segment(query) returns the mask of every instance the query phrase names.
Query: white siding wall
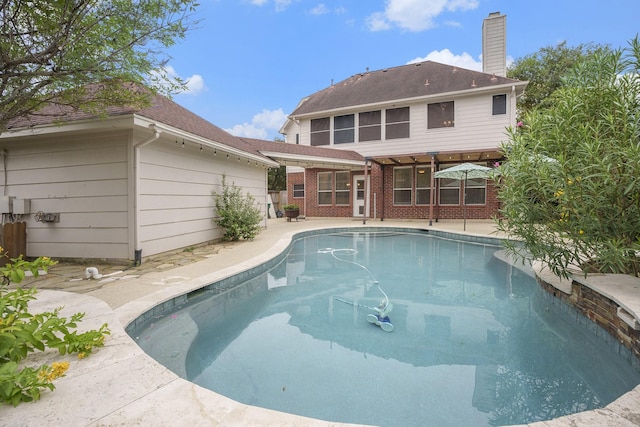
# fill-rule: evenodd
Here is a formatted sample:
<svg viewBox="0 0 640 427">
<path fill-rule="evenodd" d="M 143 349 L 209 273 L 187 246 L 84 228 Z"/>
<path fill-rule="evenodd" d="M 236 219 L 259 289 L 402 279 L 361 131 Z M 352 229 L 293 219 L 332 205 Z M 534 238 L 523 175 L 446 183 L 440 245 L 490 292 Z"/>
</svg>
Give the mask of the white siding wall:
<svg viewBox="0 0 640 427">
<path fill-rule="evenodd" d="M 183 149 L 173 141 L 169 141 L 161 139 L 142 148 L 140 154 L 139 194 L 140 206 L 139 238 L 143 257 L 220 238 L 225 233 L 212 222 L 214 215 L 215 201 L 213 193 L 222 193 L 222 174 L 226 175 L 227 184 L 234 183 L 253 196 L 266 217 L 266 170 L 260 165 L 256 167 L 255 162 L 248 164 L 246 159 L 239 161 L 234 157 L 227 159 L 225 154 L 219 152 L 213 156 L 213 150 L 205 148 L 201 152 L 198 145 L 187 143 Z M 266 218 L 262 226 L 266 225 Z"/>
<path fill-rule="evenodd" d="M 507 114 L 492 116 L 492 95 L 470 96 L 456 99 L 450 98 L 438 101 L 454 101 L 455 109 L 455 127 L 449 128 L 427 129 L 427 103 L 415 104 L 410 106 L 410 138 L 347 144 L 330 145 L 330 148 L 354 150 L 364 156 L 393 155 L 435 152 L 466 151 L 480 149 L 497 149 L 501 143 L 507 140 L 506 127 L 515 124 L 511 112 L 511 94 L 507 92 Z M 288 131 L 294 133 L 300 131 L 300 144 L 305 145 L 310 145 L 310 120 L 301 120 L 299 128 L 295 123 Z M 346 111 L 339 114 L 348 114 Z"/>
<path fill-rule="evenodd" d="M 44 140 L 40 142 L 21 142 L 3 145 L 7 151 L 6 164 L 6 183 L 4 173 L 0 174 L 0 183 L 7 186 L 4 194 L 31 200 L 31 214 L 22 216 L 21 220 L 27 222 L 27 256 L 46 256 L 70 258 L 128 258 L 128 229 L 127 156 L 128 134 L 123 132 L 109 135 L 92 135 L 88 137 L 69 137 Z M 61 214 L 59 223 L 47 223 L 35 222 L 33 214 L 39 211 Z"/>
</svg>

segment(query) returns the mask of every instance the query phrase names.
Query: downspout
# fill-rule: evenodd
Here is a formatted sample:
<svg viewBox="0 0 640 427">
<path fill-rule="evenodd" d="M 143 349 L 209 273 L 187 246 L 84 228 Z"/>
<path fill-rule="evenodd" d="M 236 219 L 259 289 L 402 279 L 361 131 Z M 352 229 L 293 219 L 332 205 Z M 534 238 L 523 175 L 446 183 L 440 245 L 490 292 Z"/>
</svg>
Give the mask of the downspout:
<svg viewBox="0 0 640 427">
<path fill-rule="evenodd" d="M 512 85 L 511 91 L 510 108 L 510 118 L 511 126 L 513 126 L 516 124 L 517 116 L 516 118 L 517 102 L 517 98 L 515 85 Z"/>
<path fill-rule="evenodd" d="M 134 257 L 135 265 L 140 265 L 142 261 L 142 253 L 139 229 L 140 219 L 140 201 L 139 186 L 140 154 L 140 150 L 145 146 L 157 140 L 160 136 L 160 131 L 156 129 L 155 124 L 150 124 L 149 128 L 153 133 L 153 135 L 146 139 L 134 145 L 134 219 L 133 223 L 134 237 Z"/>
<path fill-rule="evenodd" d="M 270 207 L 269 200 L 269 168 L 265 166 L 264 170 L 265 188 L 264 186 L 265 194 L 265 201 L 264 205 L 266 206 L 266 212 L 264 216 L 265 229 L 267 228 L 268 224 L 268 219 L 270 214 L 269 211 Z"/>
</svg>

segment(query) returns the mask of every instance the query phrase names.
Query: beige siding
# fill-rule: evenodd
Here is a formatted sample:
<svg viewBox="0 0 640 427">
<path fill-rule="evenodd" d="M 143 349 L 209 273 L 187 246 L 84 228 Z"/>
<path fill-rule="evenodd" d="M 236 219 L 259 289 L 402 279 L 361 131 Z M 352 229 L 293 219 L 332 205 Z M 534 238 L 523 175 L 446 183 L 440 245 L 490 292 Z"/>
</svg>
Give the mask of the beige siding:
<svg viewBox="0 0 640 427">
<path fill-rule="evenodd" d="M 210 149 L 199 150 L 199 146 L 188 144 L 183 148 L 173 142 L 160 139 L 142 148 L 140 153 L 139 198 L 139 239 L 143 257 L 220 238 L 224 233 L 212 222 L 215 208 L 214 192 L 222 192 L 222 174 L 226 175 L 228 183 L 234 183 L 254 196 L 262 212 L 266 212 L 266 185 L 264 168 L 233 157 L 228 160 L 224 154 L 214 155 Z"/>
<path fill-rule="evenodd" d="M 448 101 L 453 100 L 455 104 L 455 126 L 451 128 L 427 129 L 427 103 L 414 104 L 410 106 L 410 137 L 405 139 L 398 139 L 360 143 L 331 145 L 331 148 L 354 150 L 364 156 L 376 156 L 410 154 L 429 152 L 442 152 L 496 149 L 507 139 L 505 132 L 507 127 L 513 125 L 509 107 L 505 115 L 492 116 L 492 95 L 485 94 L 480 96 L 470 96 L 455 99 L 453 98 L 441 99 L 437 101 Z M 301 144 L 309 145 L 309 120 L 302 120 L 300 124 Z M 508 99 L 512 96 L 508 93 Z"/>
<path fill-rule="evenodd" d="M 4 143 L 3 148 L 7 150 L 6 163 L 6 184 L 4 174 L 0 174 L 0 184 L 6 185 L 5 194 L 31 200 L 31 214 L 17 219 L 27 222 L 27 256 L 51 256 L 59 258 L 128 258 L 128 235 L 127 212 L 128 207 L 127 174 L 127 132 L 107 135 L 77 136 L 42 140 L 35 142 Z M 35 222 L 33 214 L 39 211 L 60 214 L 59 223 L 47 223 Z"/>
</svg>

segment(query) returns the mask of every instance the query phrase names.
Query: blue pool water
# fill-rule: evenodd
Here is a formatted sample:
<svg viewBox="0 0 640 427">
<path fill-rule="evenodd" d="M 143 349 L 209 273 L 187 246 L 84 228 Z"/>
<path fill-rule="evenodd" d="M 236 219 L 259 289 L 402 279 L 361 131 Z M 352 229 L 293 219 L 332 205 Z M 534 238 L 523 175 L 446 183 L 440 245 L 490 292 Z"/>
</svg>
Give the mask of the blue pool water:
<svg viewBox="0 0 640 427">
<path fill-rule="evenodd" d="M 530 275 L 501 261 L 495 254 L 501 247 L 450 240 L 419 233 L 325 233 L 296 240 L 282 261 L 269 270 L 236 286 L 216 287 L 191 295 L 182 308 L 153 318 L 129 332 L 147 353 L 186 379 L 243 403 L 326 420 L 387 426 L 485 426 L 523 424 L 605 406 L 640 383 L 640 374 L 610 347 L 552 304 Z M 394 306 L 390 316 L 394 331 L 385 332 L 365 319 L 384 297 L 382 290 Z"/>
</svg>

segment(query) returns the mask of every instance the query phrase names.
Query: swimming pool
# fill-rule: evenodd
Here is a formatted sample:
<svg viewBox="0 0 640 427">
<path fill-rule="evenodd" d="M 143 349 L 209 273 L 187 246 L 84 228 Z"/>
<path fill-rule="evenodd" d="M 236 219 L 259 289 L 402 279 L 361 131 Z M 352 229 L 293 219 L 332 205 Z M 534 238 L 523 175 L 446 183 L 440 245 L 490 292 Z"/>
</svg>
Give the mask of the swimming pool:
<svg viewBox="0 0 640 427">
<path fill-rule="evenodd" d="M 500 247 L 443 239 L 422 234 L 388 233 L 332 233 L 298 239 L 271 269 L 239 285 L 228 282 L 191 295 L 183 308 L 154 319 L 130 333 L 149 354 L 181 376 L 241 402 L 323 419 L 379 425 L 501 425 L 525 423 L 603 406 L 640 383 L 639 374 L 588 331 L 577 328 L 549 305 L 533 278 L 494 257 Z M 378 284 L 394 305 L 390 316 L 395 329 L 388 334 L 365 320 L 383 296 Z"/>
</svg>

